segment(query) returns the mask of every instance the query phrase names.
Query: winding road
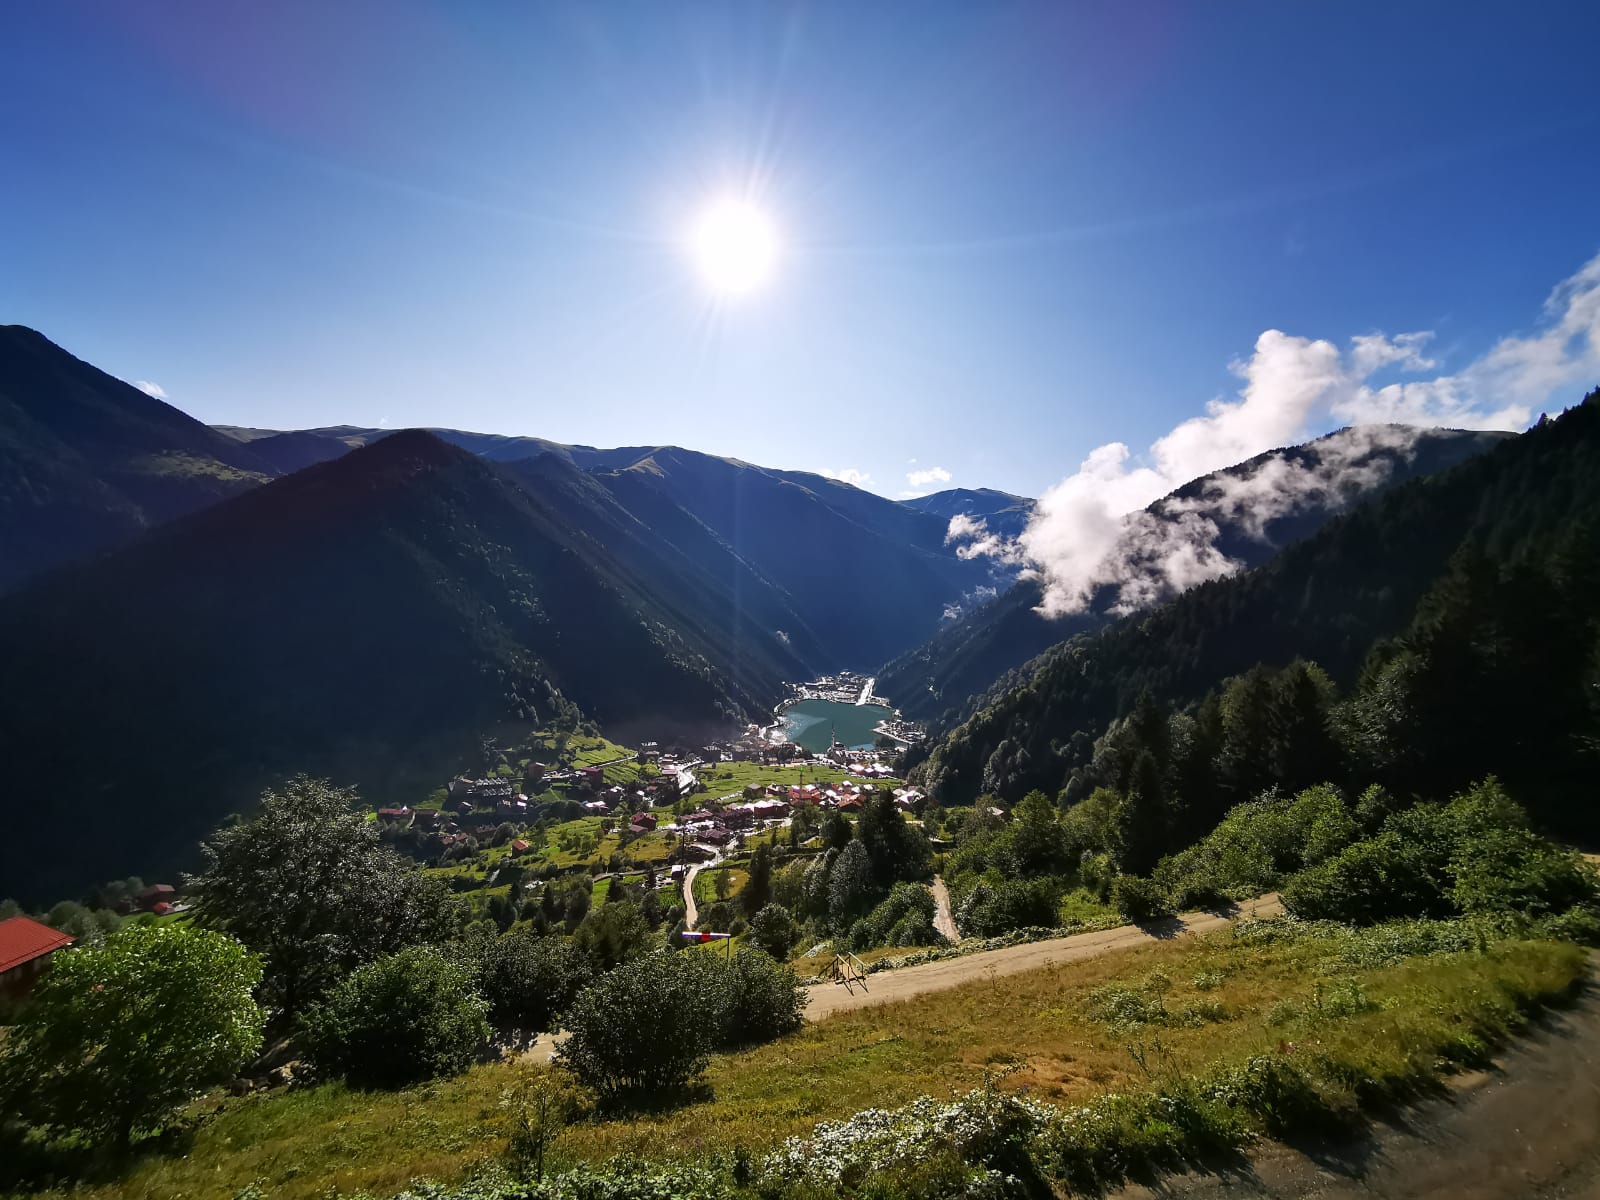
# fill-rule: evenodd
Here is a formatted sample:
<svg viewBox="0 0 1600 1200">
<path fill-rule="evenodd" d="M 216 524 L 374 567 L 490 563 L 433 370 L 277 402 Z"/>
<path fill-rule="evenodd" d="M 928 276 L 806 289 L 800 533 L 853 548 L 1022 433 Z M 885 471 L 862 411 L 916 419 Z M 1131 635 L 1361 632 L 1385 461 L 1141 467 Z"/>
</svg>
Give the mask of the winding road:
<svg viewBox="0 0 1600 1200">
<path fill-rule="evenodd" d="M 697 862 L 689 867 L 685 872 L 683 884 L 685 929 L 693 930 L 698 922 L 698 913 L 693 891 L 693 885 L 696 875 L 708 864 Z"/>
</svg>

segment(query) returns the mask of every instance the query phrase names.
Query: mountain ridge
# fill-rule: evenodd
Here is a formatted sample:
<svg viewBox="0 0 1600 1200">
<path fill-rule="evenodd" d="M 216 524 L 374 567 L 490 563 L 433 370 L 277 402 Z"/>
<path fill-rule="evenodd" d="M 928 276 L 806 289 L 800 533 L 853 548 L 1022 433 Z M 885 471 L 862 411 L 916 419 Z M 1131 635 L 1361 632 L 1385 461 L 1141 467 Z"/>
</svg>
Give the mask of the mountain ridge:
<svg viewBox="0 0 1600 1200">
<path fill-rule="evenodd" d="M 256 486 L 280 472 L 253 452 L 174 407 L 74 356 L 37 331 L 22 325 L 0 326 L 0 542 L 7 550 L 0 562 L 0 592 L 61 563 L 102 550 L 159 523 Z"/>
</svg>

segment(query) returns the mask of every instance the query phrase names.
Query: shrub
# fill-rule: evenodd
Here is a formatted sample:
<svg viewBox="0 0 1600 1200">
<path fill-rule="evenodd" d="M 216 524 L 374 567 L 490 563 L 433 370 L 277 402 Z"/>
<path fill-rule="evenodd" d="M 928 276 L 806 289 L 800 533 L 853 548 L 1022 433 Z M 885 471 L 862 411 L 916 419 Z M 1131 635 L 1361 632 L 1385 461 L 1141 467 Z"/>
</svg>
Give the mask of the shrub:
<svg viewBox="0 0 1600 1200">
<path fill-rule="evenodd" d="M 1285 906 L 1295 915 L 1363 924 L 1398 916 L 1448 916 L 1460 913 L 1495 917 L 1534 918 L 1596 904 L 1596 886 L 1592 873 L 1577 859 L 1530 831 L 1523 813 L 1491 777 L 1443 805 L 1423 804 L 1390 816 L 1377 836 L 1350 845 L 1336 856 L 1291 878 L 1282 889 Z"/>
<path fill-rule="evenodd" d="M 849 939 L 853 949 L 862 950 L 880 946 L 931 946 L 944 944 L 945 940 L 934 928 L 936 906 L 931 892 L 923 885 L 912 883 L 898 883 L 891 891 L 889 896 L 866 916 L 852 926 Z"/>
<path fill-rule="evenodd" d="M 333 988 L 324 1001 L 312 1008 L 301 1021 L 306 1058 L 320 1074 L 344 1077 L 355 1087 L 392 1088 L 465 1070 L 490 1032 L 485 1016 L 489 1004 L 474 991 L 470 971 L 428 948 L 410 948 L 361 967 Z"/>
<path fill-rule="evenodd" d="M 705 1067 L 714 1039 L 715 1025 L 704 1017 L 708 1006 L 716 1010 L 717 997 L 701 964 L 712 956 L 692 951 L 678 954 L 654 953 L 633 959 L 605 974 L 580 993 L 565 1019 L 570 1035 L 558 1053 L 558 1061 L 571 1068 L 582 1084 L 607 1100 L 671 1094 L 684 1088 Z"/>
<path fill-rule="evenodd" d="M 1032 880 L 1008 880 L 997 883 L 978 883 L 963 901 L 956 919 L 959 927 L 966 936 L 991 937 L 1024 927 L 1053 927 L 1059 923 L 1059 903 L 1065 887 L 1056 879 L 1045 878 Z"/>
<path fill-rule="evenodd" d="M 591 976 L 589 961 L 575 945 L 562 937 L 540 937 L 518 928 L 488 943 L 477 966 L 477 988 L 488 1004 L 488 1020 L 501 1033 L 536 1034 L 551 1029 Z"/>
<path fill-rule="evenodd" d="M 1326 784 L 1304 790 L 1292 798 L 1266 797 L 1234 806 L 1213 831 L 1195 845 L 1158 863 L 1153 876 L 1169 893 L 1178 907 L 1209 907 L 1221 901 L 1254 895 L 1277 885 L 1284 875 L 1324 861 L 1358 838 L 1360 827 L 1336 788 Z"/>
<path fill-rule="evenodd" d="M 800 1027 L 805 999 L 804 992 L 795 973 L 785 965 L 762 953 L 742 950 L 730 962 L 716 959 L 722 969 L 717 1045 L 720 1050 L 766 1042 L 794 1031 Z M 701 958 L 712 958 L 711 953 L 702 953 Z"/>
<path fill-rule="evenodd" d="M 1143 923 L 1171 916 L 1174 911 L 1166 892 L 1153 880 L 1131 875 L 1122 875 L 1117 878 L 1113 888 L 1113 902 L 1125 919 L 1134 923 Z"/>
<path fill-rule="evenodd" d="M 589 912 L 573 933 L 573 944 L 597 972 L 608 970 L 654 946 L 656 941 L 650 926 L 638 908 L 630 903 L 609 903 Z"/>
<path fill-rule="evenodd" d="M 1397 916 L 1446 915 L 1451 909 L 1426 846 L 1407 840 L 1395 831 L 1387 830 L 1376 837 L 1348 847 L 1333 859 L 1293 876 L 1282 887 L 1282 899 L 1287 911 L 1298 917 L 1365 924 Z"/>
<path fill-rule="evenodd" d="M 1595 884 L 1591 873 L 1576 856 L 1561 850 L 1526 829 L 1490 829 L 1459 846 L 1448 865 L 1453 879 L 1449 898 L 1463 913 L 1511 913 L 1536 918 L 1595 903 Z"/>
<path fill-rule="evenodd" d="M 750 942 L 758 949 L 781 961 L 785 961 L 801 935 L 787 907 L 773 902 L 761 909 L 750 922 Z"/>
</svg>

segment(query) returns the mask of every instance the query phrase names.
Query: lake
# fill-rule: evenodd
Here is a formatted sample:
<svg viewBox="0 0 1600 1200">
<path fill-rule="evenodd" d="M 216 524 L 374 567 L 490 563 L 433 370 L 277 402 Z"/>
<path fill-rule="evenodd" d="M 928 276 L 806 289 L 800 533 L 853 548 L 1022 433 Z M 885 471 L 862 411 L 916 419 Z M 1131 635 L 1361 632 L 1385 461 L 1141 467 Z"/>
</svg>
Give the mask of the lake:
<svg viewBox="0 0 1600 1200">
<path fill-rule="evenodd" d="M 809 752 L 824 753 L 829 749 L 833 733 L 847 747 L 853 749 L 871 749 L 875 743 L 874 727 L 893 712 L 890 708 L 873 705 L 856 705 L 821 699 L 807 699 L 790 706 L 784 713 L 787 738 Z"/>
</svg>

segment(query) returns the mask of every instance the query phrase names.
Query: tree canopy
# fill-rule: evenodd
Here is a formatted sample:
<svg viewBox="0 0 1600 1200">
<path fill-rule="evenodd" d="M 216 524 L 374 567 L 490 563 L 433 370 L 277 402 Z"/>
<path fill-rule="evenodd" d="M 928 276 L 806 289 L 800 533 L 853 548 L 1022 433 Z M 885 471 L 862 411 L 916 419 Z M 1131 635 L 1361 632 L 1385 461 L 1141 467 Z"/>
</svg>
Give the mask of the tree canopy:
<svg viewBox="0 0 1600 1200">
<path fill-rule="evenodd" d="M 229 1079 L 259 1051 L 265 1018 L 252 993 L 262 975 L 261 961 L 228 935 L 180 924 L 130 925 L 96 945 L 58 954 L 14 1028 L 0 1045 L 0 1093 L 37 1124 L 59 1130 L 76 1130 L 126 1146 L 137 1133 L 153 1130 L 178 1107 L 203 1088 Z"/>
<path fill-rule="evenodd" d="M 356 967 L 406 946 L 444 941 L 459 925 L 458 907 L 441 884 L 429 879 L 416 865 L 380 843 L 376 829 L 356 809 L 356 792 L 302 776 L 263 794 L 259 813 L 251 820 L 219 829 L 203 847 L 209 866 L 190 882 L 199 921 L 233 934 L 264 958 L 267 999 L 290 1016 Z"/>
</svg>

